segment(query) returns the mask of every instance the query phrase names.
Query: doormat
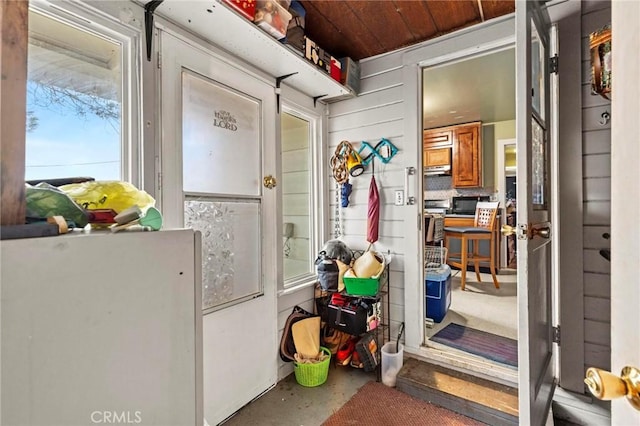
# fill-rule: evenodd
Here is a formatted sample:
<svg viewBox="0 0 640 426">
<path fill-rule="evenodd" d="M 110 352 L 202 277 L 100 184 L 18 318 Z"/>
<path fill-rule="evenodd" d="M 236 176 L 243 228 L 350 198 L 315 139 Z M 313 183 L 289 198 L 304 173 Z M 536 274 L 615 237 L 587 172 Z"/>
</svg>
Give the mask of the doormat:
<svg viewBox="0 0 640 426">
<path fill-rule="evenodd" d="M 402 392 L 379 383 L 371 381 L 367 383 L 344 405 L 324 422 L 322 426 L 334 426 L 355 425 L 378 426 L 398 425 L 409 426 L 438 425 L 485 425 L 480 422 L 449 410 L 412 397 Z"/>
<path fill-rule="evenodd" d="M 445 327 L 434 335 L 430 340 L 436 342 L 498 362 L 509 365 L 514 367 L 518 367 L 517 348 L 517 341 L 509 338 L 478 330 L 470 328 L 454 323 L 450 323 Z"/>
</svg>

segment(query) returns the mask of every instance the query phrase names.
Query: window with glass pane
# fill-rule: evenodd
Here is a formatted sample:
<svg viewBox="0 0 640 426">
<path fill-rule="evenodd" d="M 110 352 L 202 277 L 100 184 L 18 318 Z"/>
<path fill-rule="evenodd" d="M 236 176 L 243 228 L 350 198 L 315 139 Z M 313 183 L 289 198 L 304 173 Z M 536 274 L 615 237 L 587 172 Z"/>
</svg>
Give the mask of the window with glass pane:
<svg viewBox="0 0 640 426">
<path fill-rule="evenodd" d="M 532 106 L 534 111 L 542 120 L 546 119 L 544 110 L 545 100 L 545 78 L 544 61 L 546 57 L 546 49 L 540 38 L 534 20 L 531 21 L 532 41 L 531 49 L 532 83 Z"/>
<path fill-rule="evenodd" d="M 122 178 L 122 140 L 121 136 L 122 76 L 122 61 L 123 49 L 120 43 L 33 11 L 29 11 L 29 24 L 27 103 L 26 162 L 26 180 L 82 176 L 87 176 L 102 180 L 118 180 Z"/>
<path fill-rule="evenodd" d="M 286 286 L 293 284 L 297 280 L 310 275 L 313 271 L 313 264 L 314 256 L 312 252 L 314 229 L 312 186 L 314 169 L 313 164 L 313 155 L 311 139 L 311 122 L 290 113 L 284 112 L 282 116 L 281 127 L 282 161 L 283 236 L 284 258 L 283 271 Z"/>
</svg>

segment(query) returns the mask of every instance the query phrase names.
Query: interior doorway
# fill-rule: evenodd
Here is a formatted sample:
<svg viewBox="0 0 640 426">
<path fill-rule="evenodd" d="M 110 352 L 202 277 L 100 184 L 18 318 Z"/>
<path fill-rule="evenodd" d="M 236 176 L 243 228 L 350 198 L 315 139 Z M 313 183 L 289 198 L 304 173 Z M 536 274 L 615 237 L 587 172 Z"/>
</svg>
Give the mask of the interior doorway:
<svg viewBox="0 0 640 426">
<path fill-rule="evenodd" d="M 517 203 L 516 194 L 517 185 L 516 166 L 516 139 L 501 139 L 496 141 L 496 156 L 497 188 L 502 214 L 504 219 L 503 223 L 510 226 L 515 226 L 516 222 Z M 512 272 L 517 269 L 516 244 L 516 240 L 515 235 L 501 237 L 502 241 L 500 255 L 500 262 L 506 271 Z"/>
<path fill-rule="evenodd" d="M 455 127 L 475 122 L 479 127 L 477 154 L 478 181 L 470 186 L 459 185 L 454 166 L 444 173 L 434 172 L 433 166 L 425 170 L 423 185 L 423 204 L 430 207 L 436 204 L 442 208 L 440 212 L 429 209 L 430 213 L 441 214 L 444 227 L 465 219 L 473 226 L 474 211 L 464 211 L 462 215 L 454 208 L 470 199 L 499 201 L 499 208 L 496 229 L 509 221 L 508 200 L 515 200 L 515 195 L 506 191 L 515 189 L 515 163 L 505 157 L 505 141 L 510 140 L 515 143 L 515 52 L 512 45 L 504 48 L 428 67 L 423 69 L 423 130 L 453 128 L 452 164 L 456 162 L 456 155 L 464 155 L 455 144 Z M 425 307 L 424 348 L 428 356 L 481 373 L 498 381 L 512 384 L 517 382 L 517 346 L 518 330 L 517 307 L 517 276 L 507 263 L 508 241 L 500 235 L 495 264 L 498 273 L 499 289 L 492 282 L 488 263 L 481 264 L 479 282 L 471 266 L 467 271 L 465 289 L 461 288 L 460 269 L 451 269 L 450 283 L 440 282 L 438 274 L 434 276 L 432 268 L 425 268 Z M 431 253 L 444 245 L 436 239 L 424 238 L 423 266 L 432 261 Z M 461 345 L 441 337 L 471 335 L 473 340 Z M 432 166 L 425 162 L 431 159 L 426 132 L 423 141 L 423 166 Z M 490 350 L 503 344 L 507 345 L 503 354 Z M 430 228 L 425 226 L 425 237 Z"/>
</svg>

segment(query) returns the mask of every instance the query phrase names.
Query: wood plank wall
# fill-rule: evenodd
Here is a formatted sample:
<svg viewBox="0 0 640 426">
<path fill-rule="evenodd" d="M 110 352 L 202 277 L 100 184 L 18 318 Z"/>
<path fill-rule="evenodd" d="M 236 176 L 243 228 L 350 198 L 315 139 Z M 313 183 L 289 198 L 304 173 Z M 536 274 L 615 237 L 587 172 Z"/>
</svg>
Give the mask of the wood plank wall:
<svg viewBox="0 0 640 426">
<path fill-rule="evenodd" d="M 610 314 L 610 264 L 599 253 L 600 249 L 610 249 L 610 243 L 602 234 L 610 233 L 611 213 L 611 132 L 610 123 L 600 124 L 602 112 L 611 112 L 611 102 L 598 95 L 591 95 L 590 77 L 589 33 L 611 23 L 611 10 L 609 1 L 591 1 L 583 3 L 582 14 L 582 50 L 583 174 L 583 189 L 584 209 L 583 214 L 584 306 L 585 354 L 585 368 L 592 366 L 610 370 Z"/>
<path fill-rule="evenodd" d="M 392 257 L 389 269 L 390 334 L 392 341 L 397 335 L 399 325 L 404 319 L 404 270 L 405 254 L 403 221 L 399 220 L 398 207 L 394 206 L 394 191 L 404 189 L 404 157 L 410 150 L 404 146 L 404 117 L 403 80 L 400 54 L 396 53 L 361 62 L 361 92 L 358 97 L 329 105 L 328 147 L 327 160 L 333 155 L 338 144 L 346 139 L 358 150 L 362 141 L 375 145 L 382 137 L 386 138 L 400 150 L 386 165 L 375 159 L 361 176 L 349 179 L 353 187 L 349 206 L 342 209 L 343 240 L 351 249 L 366 249 L 367 215 L 368 192 L 373 171 L 380 195 L 379 240 L 372 248 Z M 336 182 L 328 175 L 330 211 L 331 223 L 329 229 L 333 233 L 336 222 Z"/>
</svg>

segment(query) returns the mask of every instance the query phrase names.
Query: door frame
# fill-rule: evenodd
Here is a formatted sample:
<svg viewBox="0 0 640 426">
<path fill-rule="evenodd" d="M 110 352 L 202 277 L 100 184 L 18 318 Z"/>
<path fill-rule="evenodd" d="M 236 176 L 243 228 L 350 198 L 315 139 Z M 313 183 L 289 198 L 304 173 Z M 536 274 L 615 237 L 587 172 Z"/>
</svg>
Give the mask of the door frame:
<svg viewBox="0 0 640 426">
<path fill-rule="evenodd" d="M 405 135 L 415 137 L 415 163 L 411 164 L 409 159 L 406 165 L 422 171 L 422 90 L 423 68 L 468 59 L 513 47 L 515 43 L 515 20 L 512 15 L 481 24 L 472 29 L 464 30 L 425 43 L 404 53 L 402 59 L 403 65 L 404 99 L 415 99 L 415 102 L 405 102 Z M 410 226 L 405 227 L 405 239 L 408 249 L 405 261 L 404 307 L 405 311 L 405 351 L 422 358 L 428 359 L 432 362 L 470 371 L 477 375 L 499 383 L 514 385 L 518 382 L 517 371 L 491 362 L 480 362 L 475 358 L 424 346 L 425 328 L 424 286 L 414 284 L 424 282 L 424 271 L 421 266 L 423 255 L 423 231 L 421 227 L 422 205 L 404 206 L 402 213 L 405 223 L 418 223 L 418 232 Z M 415 181 L 416 200 L 421 200 L 424 189 L 422 179 L 418 177 Z M 413 176 L 421 177 L 423 173 L 417 173 Z"/>
</svg>

